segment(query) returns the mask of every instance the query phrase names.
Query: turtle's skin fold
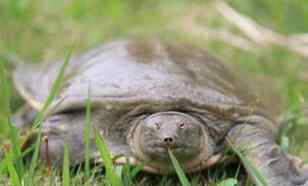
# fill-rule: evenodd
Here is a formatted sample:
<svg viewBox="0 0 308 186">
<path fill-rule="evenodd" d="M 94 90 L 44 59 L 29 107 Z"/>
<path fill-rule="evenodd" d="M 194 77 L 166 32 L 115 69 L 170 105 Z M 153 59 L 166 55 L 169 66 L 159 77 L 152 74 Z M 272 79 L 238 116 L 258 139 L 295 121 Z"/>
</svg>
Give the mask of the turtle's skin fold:
<svg viewBox="0 0 308 186">
<path fill-rule="evenodd" d="M 91 100 L 92 110 L 92 158 L 98 160 L 99 156 L 93 140 L 96 133 L 101 133 L 108 145 L 117 164 L 125 163 L 127 159 L 133 164 L 143 163 L 145 171 L 161 174 L 168 174 L 174 171 L 170 162 L 167 149 L 172 149 L 174 153 L 186 172 L 197 171 L 208 167 L 223 159 L 226 148 L 237 148 L 262 173 L 269 185 L 274 186 L 293 186 L 308 185 L 307 178 L 307 170 L 297 164 L 283 152 L 276 142 L 277 133 L 279 126 L 261 102 L 241 79 L 235 77 L 225 65 L 209 56 L 206 51 L 181 42 L 170 42 L 154 39 L 145 40 L 132 39 L 115 41 L 97 48 L 83 55 L 71 59 L 65 74 L 65 81 L 59 95 L 50 108 L 51 112 L 43 122 L 43 134 L 48 137 L 49 145 L 49 155 L 52 162 L 61 162 L 64 144 L 68 143 L 70 147 L 70 159 L 72 164 L 79 164 L 84 160 L 83 128 L 85 124 L 85 109 L 88 96 Z M 33 67 L 25 65 L 17 68 L 14 74 L 14 80 L 17 89 L 34 111 L 40 109 L 49 92 L 63 61 Z M 46 149 L 42 144 L 41 151 L 41 158 L 45 159 Z M 256 180 L 257 185 L 262 185 Z"/>
</svg>

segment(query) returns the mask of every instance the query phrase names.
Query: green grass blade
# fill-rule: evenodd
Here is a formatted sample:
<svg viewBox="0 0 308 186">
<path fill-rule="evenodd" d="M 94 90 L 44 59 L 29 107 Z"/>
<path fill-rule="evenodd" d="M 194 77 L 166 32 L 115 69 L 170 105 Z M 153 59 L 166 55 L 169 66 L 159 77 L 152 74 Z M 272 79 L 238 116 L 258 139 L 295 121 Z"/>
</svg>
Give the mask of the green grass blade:
<svg viewBox="0 0 308 186">
<path fill-rule="evenodd" d="M 255 177 L 261 184 L 263 186 L 270 186 L 267 183 L 267 182 L 265 178 L 259 170 L 251 163 L 250 162 L 244 155 L 229 142 L 229 144 L 231 144 L 232 149 L 240 159 L 241 161 L 244 165 L 247 171 L 250 175 Z"/>
<path fill-rule="evenodd" d="M 121 181 L 123 185 L 127 186 L 134 185 L 133 183 L 133 179 L 136 177 L 139 172 L 143 170 L 144 166 L 143 164 L 133 165 L 135 166 L 130 165 L 129 161 L 127 160 L 125 164 L 122 166 L 120 167 L 123 168 L 119 170 L 121 170 L 121 172 L 119 171 L 118 175 L 121 176 Z"/>
<path fill-rule="evenodd" d="M 16 169 L 19 176 L 22 177 L 24 173 L 24 166 L 22 158 L 22 154 L 20 145 L 18 141 L 18 133 L 15 127 L 8 121 L 9 123 L 10 139 L 12 146 L 12 150 L 14 155 L 14 159 L 16 162 Z"/>
<path fill-rule="evenodd" d="M 10 121 L 11 112 L 10 105 L 10 87 L 7 78 L 7 73 L 6 71 L 3 63 L 0 63 L 0 91 L 1 89 L 0 95 L 1 93 L 0 100 L 0 121 L 3 127 L 4 125 L 8 130 L 9 134 L 9 138 L 10 140 L 13 153 L 13 158 L 15 163 L 15 167 L 19 177 L 22 177 L 24 173 L 24 165 L 22 160 L 21 149 L 20 145 L 18 141 L 18 133 L 16 129 L 12 124 Z"/>
<path fill-rule="evenodd" d="M 124 170 L 125 172 L 124 168 L 125 169 L 124 165 L 118 165 L 120 166 L 116 166 L 114 171 L 116 176 L 120 179 L 120 181 L 124 186 L 127 185 L 124 181 L 123 183 L 123 179 L 122 179 L 124 175 Z"/>
<path fill-rule="evenodd" d="M 289 150 L 289 138 L 286 136 L 282 136 L 281 139 L 280 145 L 283 151 L 287 153 Z"/>
<path fill-rule="evenodd" d="M 175 157 L 170 149 L 168 149 L 169 156 L 171 160 L 175 170 L 180 181 L 182 185 L 183 186 L 191 186 L 191 185 L 188 180 L 188 179 L 182 169 L 179 163 Z"/>
<path fill-rule="evenodd" d="M 69 148 L 67 144 L 65 144 L 64 147 L 64 153 L 63 162 L 62 177 L 63 181 L 62 185 L 65 186 L 70 186 L 70 170 L 69 153 Z"/>
<path fill-rule="evenodd" d="M 139 165 L 133 167 L 133 168 L 130 173 L 130 175 L 131 179 L 132 179 L 137 176 L 137 174 L 143 170 L 144 166 L 143 164 L 139 164 Z"/>
<path fill-rule="evenodd" d="M 36 167 L 39 155 L 39 153 L 42 135 L 41 132 L 41 126 L 39 129 L 38 135 L 36 141 L 34 145 L 35 146 L 33 155 L 32 157 L 30 166 L 29 171 L 29 175 L 28 180 L 32 180 L 31 177 L 32 176 L 34 175 L 34 171 Z M 30 182 L 29 185 L 31 185 Z"/>
<path fill-rule="evenodd" d="M 99 151 L 105 167 L 106 172 L 106 176 L 108 180 L 112 186 L 120 186 L 122 185 L 120 179 L 116 174 L 113 167 L 113 163 L 112 160 L 111 155 L 106 144 L 103 140 L 103 138 L 99 135 L 101 134 L 96 134 L 96 144 L 97 148 Z"/>
<path fill-rule="evenodd" d="M 0 175 L 4 175 L 4 174 L 6 170 L 7 164 L 6 166 L 5 160 L 2 159 L 0 162 Z M 2 158 L 2 157 L 1 156 L 1 158 Z"/>
<path fill-rule="evenodd" d="M 37 115 L 37 116 L 34 123 L 34 127 L 39 127 L 37 141 L 36 139 L 34 153 L 32 157 L 31 162 L 29 173 L 29 177 L 30 181 L 29 185 L 33 185 L 31 183 L 31 176 L 33 176 L 34 171 L 37 165 L 39 155 L 39 151 L 41 142 L 42 134 L 41 124 L 43 120 L 48 107 L 52 102 L 60 90 L 64 81 L 64 73 L 69 63 L 69 60 L 72 52 L 72 48 L 71 48 L 66 56 L 65 60 L 61 67 L 56 79 L 48 96 L 44 103 L 43 107 Z"/>
<path fill-rule="evenodd" d="M 13 163 L 13 160 L 9 158 L 6 158 L 7 161 L 6 162 L 8 171 L 10 176 L 10 180 L 13 186 L 21 186 L 21 184 L 20 179 L 16 170 Z"/>
<path fill-rule="evenodd" d="M 217 185 L 218 186 L 236 186 L 238 183 L 239 182 L 235 179 L 229 178 L 231 179 L 228 179 L 224 180 Z"/>
<path fill-rule="evenodd" d="M 85 169 L 86 177 L 89 178 L 90 176 L 90 139 L 91 121 L 91 109 L 90 92 L 90 87 L 88 91 L 88 96 L 86 104 L 86 119 L 85 124 L 86 124 L 84 128 L 84 135 L 85 153 Z"/>
<path fill-rule="evenodd" d="M 9 104 L 10 96 L 10 91 L 8 82 L 7 77 L 7 72 L 4 65 L 2 61 L 0 61 L 0 98 L 0 118 L 2 122 L 4 119 L 5 123 L 6 123 L 8 116 L 9 118 L 10 112 L 10 102 Z M 3 127 L 2 125 L 1 127 Z M 6 127 L 8 127 L 7 125 Z"/>
<path fill-rule="evenodd" d="M 19 178 L 17 173 L 15 169 L 13 164 L 10 162 L 9 161 L 8 165 L 7 165 L 10 176 L 10 178 L 12 185 L 17 186 L 21 186 Z"/>
<path fill-rule="evenodd" d="M 64 62 L 61 67 L 59 72 L 58 73 L 56 80 L 55 80 L 47 98 L 44 103 L 44 104 L 35 121 L 34 127 L 38 127 L 44 118 L 45 113 L 50 105 L 53 101 L 60 91 L 64 82 L 64 77 L 65 71 L 69 63 L 71 56 L 73 48 L 71 48 L 68 52 L 64 61 Z"/>
</svg>

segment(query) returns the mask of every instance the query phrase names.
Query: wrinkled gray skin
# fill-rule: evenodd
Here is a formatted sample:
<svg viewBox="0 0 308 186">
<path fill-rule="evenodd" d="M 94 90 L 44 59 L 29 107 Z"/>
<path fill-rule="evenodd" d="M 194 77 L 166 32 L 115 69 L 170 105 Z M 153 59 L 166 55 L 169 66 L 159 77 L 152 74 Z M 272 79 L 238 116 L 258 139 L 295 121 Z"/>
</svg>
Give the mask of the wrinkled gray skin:
<svg viewBox="0 0 308 186">
<path fill-rule="evenodd" d="M 95 133 L 101 133 L 118 163 L 126 163 L 125 156 L 133 164 L 144 163 L 145 171 L 163 174 L 174 172 L 168 157 L 167 149 L 171 149 L 179 160 L 186 172 L 191 172 L 206 168 L 218 162 L 227 148 L 237 148 L 252 164 L 258 168 L 270 186 L 291 186 L 308 185 L 307 178 L 307 170 L 296 164 L 286 155 L 276 143 L 276 137 L 279 126 L 270 116 L 259 100 L 247 90 L 247 86 L 233 75 L 223 64 L 209 57 L 206 52 L 195 47 L 182 43 L 176 43 L 153 40 L 123 40 L 107 44 L 71 60 L 65 74 L 65 82 L 59 95 L 50 109 L 50 114 L 43 123 L 43 131 L 49 142 L 49 155 L 53 163 L 61 160 L 63 153 L 63 144 L 68 143 L 70 147 L 70 158 L 73 164 L 78 164 L 84 160 L 83 129 L 85 121 L 85 107 L 87 98 L 90 97 L 92 104 L 92 128 L 91 132 L 93 159 L 98 159 L 98 154 L 93 141 Z M 17 68 L 14 77 L 16 88 L 34 110 L 40 109 L 43 102 L 46 98 L 56 77 L 62 61 L 41 66 L 24 66 Z M 46 159 L 46 144 L 41 147 L 41 158 Z M 254 178 L 257 184 L 261 184 Z"/>
</svg>

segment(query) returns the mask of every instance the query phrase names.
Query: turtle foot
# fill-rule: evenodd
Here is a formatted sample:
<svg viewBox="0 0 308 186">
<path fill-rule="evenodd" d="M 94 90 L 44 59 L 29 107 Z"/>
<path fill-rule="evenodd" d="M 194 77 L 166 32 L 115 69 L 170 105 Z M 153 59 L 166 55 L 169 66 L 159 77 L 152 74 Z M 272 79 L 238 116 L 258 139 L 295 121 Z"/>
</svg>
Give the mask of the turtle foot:
<svg viewBox="0 0 308 186">
<path fill-rule="evenodd" d="M 295 178 L 295 183 L 297 183 L 297 185 L 304 186 L 308 186 L 308 164 L 304 164 L 306 163 L 300 158 L 296 156 L 288 155 L 289 160 L 292 165 L 297 171 L 299 173 L 298 177 Z"/>
</svg>

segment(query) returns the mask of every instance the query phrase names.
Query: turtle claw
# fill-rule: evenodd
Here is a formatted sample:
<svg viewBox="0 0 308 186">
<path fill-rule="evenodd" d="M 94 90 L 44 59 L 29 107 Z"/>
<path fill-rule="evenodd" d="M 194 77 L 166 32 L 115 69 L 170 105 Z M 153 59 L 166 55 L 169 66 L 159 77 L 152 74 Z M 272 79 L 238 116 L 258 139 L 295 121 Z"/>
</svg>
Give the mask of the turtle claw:
<svg viewBox="0 0 308 186">
<path fill-rule="evenodd" d="M 308 186 L 308 165 L 306 164 L 307 165 L 303 165 L 300 170 L 301 175 L 305 181 L 305 182 L 304 186 Z"/>
<path fill-rule="evenodd" d="M 296 156 L 293 156 L 289 155 L 289 158 L 291 162 L 298 171 L 299 169 L 300 174 L 308 179 L 308 164 L 305 164 L 304 160 L 303 160 L 300 158 Z"/>
<path fill-rule="evenodd" d="M 299 174 L 300 175 L 296 178 L 296 182 L 301 182 L 300 186 L 308 186 L 308 164 L 304 164 L 306 163 L 300 158 L 296 156 L 288 155 L 289 161 L 290 159 L 290 164 L 292 164 L 295 168 Z"/>
<path fill-rule="evenodd" d="M 305 165 L 303 160 L 300 158 L 296 156 L 290 155 L 288 155 L 289 161 L 290 159 L 291 164 L 293 164 L 293 165 L 296 169 L 300 170 L 304 168 L 304 169 L 308 168 L 308 165 Z"/>
</svg>

